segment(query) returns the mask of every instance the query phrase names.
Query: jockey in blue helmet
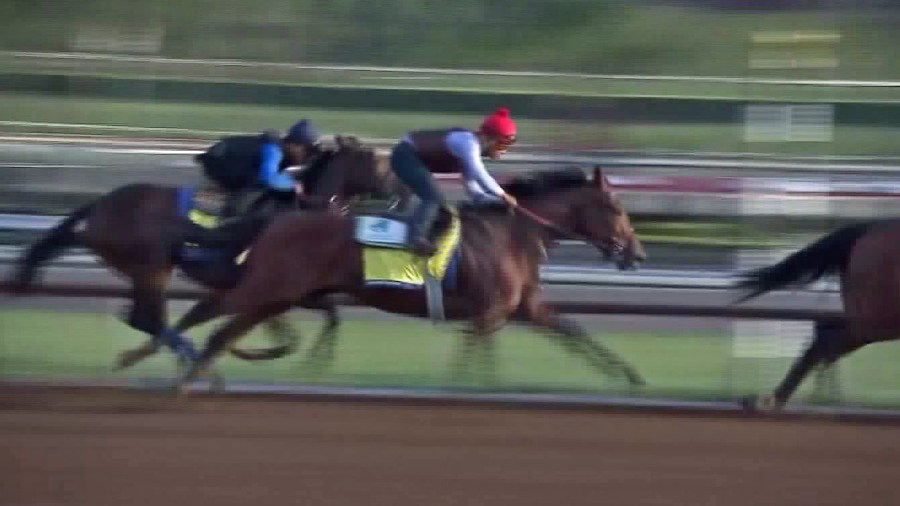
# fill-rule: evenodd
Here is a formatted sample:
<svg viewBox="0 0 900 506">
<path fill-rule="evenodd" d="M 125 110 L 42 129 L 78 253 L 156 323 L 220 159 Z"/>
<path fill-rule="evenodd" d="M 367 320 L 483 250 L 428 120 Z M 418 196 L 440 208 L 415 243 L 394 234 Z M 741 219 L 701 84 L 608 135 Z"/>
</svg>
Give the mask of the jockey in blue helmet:
<svg viewBox="0 0 900 506">
<path fill-rule="evenodd" d="M 282 138 L 277 133 L 270 131 L 254 135 L 237 135 L 224 138 L 196 157 L 208 179 L 214 183 L 215 189 L 224 190 L 229 196 L 224 215 L 241 214 L 254 204 L 265 192 L 294 192 L 298 190 L 296 181 L 284 169 L 288 167 L 308 164 L 320 151 L 320 134 L 309 120 L 304 119 L 294 124 Z"/>
</svg>

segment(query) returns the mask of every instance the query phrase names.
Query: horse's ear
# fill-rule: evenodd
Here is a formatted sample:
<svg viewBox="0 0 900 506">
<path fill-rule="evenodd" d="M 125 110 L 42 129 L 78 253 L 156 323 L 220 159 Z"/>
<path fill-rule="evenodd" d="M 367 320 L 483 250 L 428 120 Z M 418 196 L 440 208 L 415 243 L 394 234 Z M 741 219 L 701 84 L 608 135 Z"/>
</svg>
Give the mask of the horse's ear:
<svg viewBox="0 0 900 506">
<path fill-rule="evenodd" d="M 595 165 L 593 169 L 593 182 L 597 188 L 603 191 L 610 191 L 610 184 L 599 165 Z"/>
</svg>

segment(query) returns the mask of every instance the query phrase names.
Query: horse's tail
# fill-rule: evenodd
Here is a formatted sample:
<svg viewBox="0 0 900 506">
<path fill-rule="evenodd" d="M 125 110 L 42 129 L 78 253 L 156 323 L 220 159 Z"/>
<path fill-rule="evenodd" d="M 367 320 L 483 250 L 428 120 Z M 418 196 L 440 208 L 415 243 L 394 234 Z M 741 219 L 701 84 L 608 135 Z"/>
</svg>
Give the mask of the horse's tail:
<svg viewBox="0 0 900 506">
<path fill-rule="evenodd" d="M 743 302 L 776 289 L 812 283 L 826 275 L 842 272 L 846 268 L 853 246 L 871 227 L 873 223 L 860 223 L 843 227 L 829 234 L 773 265 L 752 270 L 743 274 L 734 287 L 746 293 L 736 303 Z"/>
<path fill-rule="evenodd" d="M 29 247 L 25 253 L 19 260 L 12 282 L 11 291 L 16 294 L 24 294 L 30 290 L 39 267 L 43 264 L 57 256 L 65 249 L 78 243 L 77 236 L 75 230 L 76 226 L 93 210 L 95 203 L 92 202 L 76 210 L 46 233 L 43 237 Z"/>
</svg>

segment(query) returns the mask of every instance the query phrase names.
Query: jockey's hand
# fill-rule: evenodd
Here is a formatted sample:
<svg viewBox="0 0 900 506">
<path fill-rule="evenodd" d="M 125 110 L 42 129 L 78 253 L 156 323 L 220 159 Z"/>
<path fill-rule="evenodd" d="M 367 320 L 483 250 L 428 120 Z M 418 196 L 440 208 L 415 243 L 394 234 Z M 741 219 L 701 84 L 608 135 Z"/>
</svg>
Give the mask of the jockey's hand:
<svg viewBox="0 0 900 506">
<path fill-rule="evenodd" d="M 504 193 L 501 197 L 503 201 L 507 203 L 508 206 L 513 207 L 517 207 L 518 205 L 517 199 L 513 196 L 508 193 Z"/>
</svg>

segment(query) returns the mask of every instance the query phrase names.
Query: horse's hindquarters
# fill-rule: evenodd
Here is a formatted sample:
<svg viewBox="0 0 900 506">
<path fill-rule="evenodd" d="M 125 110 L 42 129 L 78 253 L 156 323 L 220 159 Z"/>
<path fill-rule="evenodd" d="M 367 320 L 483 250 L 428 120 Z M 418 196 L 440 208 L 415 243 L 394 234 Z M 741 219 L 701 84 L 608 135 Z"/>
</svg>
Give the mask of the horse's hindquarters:
<svg viewBox="0 0 900 506">
<path fill-rule="evenodd" d="M 308 211 L 301 213 L 290 213 L 277 216 L 252 245 L 244 265 L 244 271 L 235 287 L 227 292 L 223 302 L 229 312 L 246 312 L 272 304 L 295 303 L 313 294 L 328 292 L 350 292 L 357 287 L 362 276 L 361 269 L 362 250 L 353 239 L 353 219 L 327 212 Z"/>
</svg>

